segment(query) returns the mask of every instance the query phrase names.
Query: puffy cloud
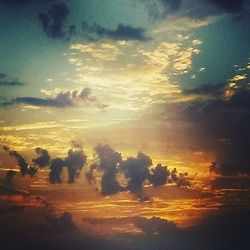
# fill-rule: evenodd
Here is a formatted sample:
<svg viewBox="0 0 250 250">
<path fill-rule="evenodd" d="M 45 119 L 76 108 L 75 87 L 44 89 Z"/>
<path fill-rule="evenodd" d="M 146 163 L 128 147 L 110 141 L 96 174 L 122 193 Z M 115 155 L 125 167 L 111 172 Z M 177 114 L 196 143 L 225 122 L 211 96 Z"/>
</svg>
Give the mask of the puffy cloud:
<svg viewBox="0 0 250 250">
<path fill-rule="evenodd" d="M 75 150 L 71 149 L 68 151 L 68 155 L 65 160 L 65 166 L 67 167 L 68 171 L 68 183 L 74 183 L 76 178 L 78 178 L 82 169 L 86 162 L 87 157 L 84 152 L 82 148 L 79 148 Z"/>
<path fill-rule="evenodd" d="M 40 167 L 45 167 L 49 165 L 50 161 L 50 156 L 47 150 L 43 149 L 38 147 L 38 148 L 35 149 L 36 152 L 39 156 L 38 157 L 33 159 L 32 161 L 34 164 L 39 166 Z"/>
<path fill-rule="evenodd" d="M 61 173 L 62 175 L 63 168 L 65 164 L 63 159 L 60 158 L 56 158 L 52 160 L 50 164 L 49 182 L 53 184 L 57 184 L 62 182 L 61 177 Z"/>
<path fill-rule="evenodd" d="M 101 193 L 104 195 L 109 195 L 114 194 L 120 191 L 120 186 L 118 182 L 116 177 L 118 170 L 119 165 L 122 161 L 121 154 L 112 149 L 109 145 L 102 145 L 100 144 L 95 147 L 95 150 L 97 154 L 97 158 L 98 162 L 95 167 L 95 168 L 100 170 L 104 172 L 103 173 L 101 184 Z"/>
<path fill-rule="evenodd" d="M 152 173 L 150 177 L 150 181 L 153 185 L 155 187 L 162 186 L 166 184 L 169 176 L 170 176 L 170 172 L 168 171 L 167 166 L 162 166 L 161 164 L 157 164 L 157 165 L 153 170 L 152 168 Z"/>
<path fill-rule="evenodd" d="M 149 168 L 152 164 L 152 159 L 146 155 L 138 151 L 137 158 L 129 158 L 123 162 L 123 170 L 125 174 L 126 178 L 128 178 L 128 190 L 135 195 L 140 198 L 143 198 L 143 186 L 144 182 L 148 179 L 150 175 L 150 171 Z"/>
</svg>

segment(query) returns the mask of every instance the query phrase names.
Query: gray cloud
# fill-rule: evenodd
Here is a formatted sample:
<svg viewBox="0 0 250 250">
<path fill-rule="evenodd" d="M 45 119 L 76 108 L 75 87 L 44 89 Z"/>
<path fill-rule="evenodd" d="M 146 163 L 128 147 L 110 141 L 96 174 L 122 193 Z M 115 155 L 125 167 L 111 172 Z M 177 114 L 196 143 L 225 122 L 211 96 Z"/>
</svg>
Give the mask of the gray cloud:
<svg viewBox="0 0 250 250">
<path fill-rule="evenodd" d="M 184 174 L 180 173 L 175 169 L 170 173 L 167 167 L 159 164 L 154 168 L 152 168 L 152 159 L 141 152 L 138 152 L 136 157 L 130 157 L 123 161 L 121 154 L 113 149 L 108 145 L 99 144 L 95 147 L 95 151 L 97 154 L 95 161 L 85 175 L 89 184 L 96 184 L 95 179 L 94 170 L 95 170 L 102 174 L 101 181 L 101 195 L 112 195 L 119 192 L 128 191 L 137 197 L 141 201 L 147 201 L 151 197 L 147 197 L 144 192 L 144 186 L 146 182 L 154 187 L 163 186 L 168 183 L 175 183 L 178 187 L 182 187 L 190 185 L 186 178 L 187 173 Z M 125 177 L 126 181 L 121 183 L 118 179 L 121 175 Z"/>
<path fill-rule="evenodd" d="M 91 95 L 91 89 L 89 88 L 84 88 L 81 92 L 75 91 L 69 92 L 71 91 L 61 92 L 57 95 L 57 96 L 49 98 L 26 97 L 18 97 L 13 99 L 9 101 L 5 101 L 1 103 L 0 104 L 1 107 L 6 107 L 15 105 L 26 104 L 36 106 L 45 107 L 49 107 L 62 108 L 73 107 L 82 104 L 88 105 L 92 105 L 100 109 L 107 107 L 107 105 L 100 103 L 95 97 Z"/>
<path fill-rule="evenodd" d="M 149 38 L 145 36 L 145 31 L 143 28 L 133 27 L 129 25 L 119 24 L 116 29 L 108 29 L 98 24 L 90 25 L 86 22 L 82 22 L 82 30 L 84 34 L 84 36 L 91 40 L 100 40 L 98 39 L 106 38 L 114 40 L 133 40 L 144 41 L 149 40 Z"/>
<path fill-rule="evenodd" d="M 140 0 L 145 2 L 148 8 L 150 15 L 154 18 L 158 19 L 165 18 L 167 15 L 174 14 L 186 15 L 195 18 L 202 19 L 208 16 L 213 15 L 219 15 L 227 13 L 231 14 L 235 14 L 242 13 L 246 5 L 245 4 L 250 2 L 249 0 L 241 0 L 237 1 L 231 0 L 158 0 L 153 3 L 148 0 Z"/>
<path fill-rule="evenodd" d="M 39 16 L 39 20 L 41 23 L 43 29 L 46 34 L 49 38 L 57 39 L 61 39 L 65 37 L 67 34 L 64 27 L 66 20 L 70 13 L 70 11 L 68 7 L 65 3 L 60 3 L 58 4 L 53 4 L 51 8 L 50 9 L 49 8 L 47 13 L 40 13 Z"/>
<path fill-rule="evenodd" d="M 26 84 L 22 82 L 21 82 L 18 80 L 13 80 L 9 78 L 6 74 L 2 73 L 0 73 L 0 86 L 10 86 L 8 87 L 22 86 Z"/>
<path fill-rule="evenodd" d="M 224 83 L 220 83 L 222 84 L 205 84 L 195 88 L 191 89 L 189 89 L 183 90 L 183 94 L 188 95 L 199 95 L 216 96 L 222 96 L 225 90 L 226 84 Z"/>
<path fill-rule="evenodd" d="M 243 84 L 237 87 L 232 95 L 226 98 L 220 94 L 223 84 L 214 85 L 215 89 L 205 86 L 191 91 L 192 93 L 205 95 L 205 97 L 195 99 L 183 102 L 175 103 L 167 103 L 155 109 L 163 111 L 155 115 L 153 119 L 161 120 L 164 125 L 164 117 L 168 116 L 168 121 L 174 124 L 180 124 L 179 129 L 173 128 L 177 133 L 184 134 L 188 139 L 183 144 L 178 147 L 188 148 L 193 151 L 211 152 L 218 164 L 212 169 L 224 175 L 231 175 L 241 173 L 250 174 L 250 90 L 248 86 Z M 164 130 L 161 136 L 165 136 Z M 177 135 L 178 140 L 182 139 Z"/>
</svg>

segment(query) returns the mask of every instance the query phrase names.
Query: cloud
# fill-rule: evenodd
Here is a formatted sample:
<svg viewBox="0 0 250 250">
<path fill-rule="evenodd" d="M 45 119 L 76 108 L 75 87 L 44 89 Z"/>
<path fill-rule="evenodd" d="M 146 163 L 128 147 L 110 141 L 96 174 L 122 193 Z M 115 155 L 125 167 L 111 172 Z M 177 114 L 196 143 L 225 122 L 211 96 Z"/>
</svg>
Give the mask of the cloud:
<svg viewBox="0 0 250 250">
<path fill-rule="evenodd" d="M 102 145 L 100 144 L 95 147 L 95 150 L 97 154 L 97 160 L 99 162 L 95 165 L 95 169 L 103 171 L 103 174 L 101 182 L 101 193 L 104 195 L 111 195 L 116 193 L 120 191 L 120 186 L 117 180 L 117 174 L 119 165 L 122 161 L 121 154 L 112 149 L 109 145 Z"/>
<path fill-rule="evenodd" d="M 82 169 L 86 162 L 87 158 L 82 148 L 78 148 L 77 150 L 70 149 L 68 152 L 68 155 L 65 160 L 65 166 L 67 167 L 68 171 L 68 183 L 74 183 L 76 178 L 78 178 Z"/>
<path fill-rule="evenodd" d="M 32 176 L 31 177 L 35 175 L 37 171 L 37 168 L 29 165 L 23 156 L 19 153 L 14 150 L 10 150 L 8 147 L 4 146 L 3 145 L 3 149 L 7 152 L 8 152 L 10 156 L 15 158 L 17 162 L 20 169 L 20 172 L 21 176 L 28 175 Z M 11 182 L 14 176 L 8 176 L 8 172 L 7 174 L 7 178 L 11 177 L 10 182 Z"/>
<path fill-rule="evenodd" d="M 54 97 L 47 98 L 27 97 L 18 97 L 9 101 L 5 101 L 1 103 L 0 102 L 0 106 L 5 107 L 16 105 L 25 104 L 41 107 L 48 107 L 63 108 L 72 107 L 83 104 L 88 105 L 93 105 L 98 108 L 102 109 L 108 106 L 106 105 L 101 103 L 93 96 L 91 96 L 91 89 L 86 87 L 81 92 L 75 91 L 70 92 L 70 91 L 63 92 L 63 91 L 58 94 Z"/>
<path fill-rule="evenodd" d="M 11 86 L 9 87 L 22 86 L 26 84 L 17 80 L 15 80 L 9 79 L 7 75 L 3 73 L 0 73 L 0 86 Z"/>
<path fill-rule="evenodd" d="M 196 131 L 195 134 L 190 131 L 194 138 L 193 139 L 198 142 L 198 147 L 205 148 L 214 153 L 218 165 L 215 171 L 224 174 L 250 173 L 250 158 L 249 154 L 250 148 L 250 113 L 249 109 L 250 105 L 250 92 L 248 88 L 237 89 L 231 96 L 226 98 L 220 97 L 212 99 L 201 100 L 201 99 L 194 100 L 188 103 L 182 104 L 176 109 L 179 110 L 183 109 L 180 116 L 184 117 L 187 123 L 191 124 L 191 129 Z M 187 105 L 184 109 L 183 105 Z"/>
<path fill-rule="evenodd" d="M 243 9 L 244 3 L 248 1 L 249 0 L 236 0 L 238 1 L 232 0 L 207 0 L 210 2 L 217 5 L 219 7 L 223 9 L 224 9 L 224 11 L 231 13 L 237 13 L 242 11 Z"/>
<path fill-rule="evenodd" d="M 170 173 L 166 166 L 159 164 L 154 168 L 152 168 L 152 159 L 141 152 L 138 152 L 136 157 L 130 157 L 123 161 L 121 154 L 113 149 L 108 145 L 99 144 L 94 148 L 97 155 L 94 163 L 90 166 L 89 170 L 84 174 L 89 184 L 96 184 L 95 171 L 101 175 L 101 195 L 112 195 L 121 192 L 128 191 L 137 197 L 141 201 L 147 201 L 150 197 L 145 196 L 144 191 L 144 186 L 146 183 L 151 185 L 154 187 L 158 187 L 163 186 L 169 182 L 174 183 L 179 187 L 189 186 L 191 184 L 186 180 L 187 173 L 183 174 L 179 172 L 179 177 L 176 168 Z M 121 181 L 121 176 L 123 176 L 123 181 Z"/>
<path fill-rule="evenodd" d="M 53 4 L 51 8 L 49 9 L 47 13 L 40 13 L 39 16 L 39 20 L 42 26 L 44 31 L 49 38 L 58 39 L 64 38 L 67 34 L 64 28 L 64 27 L 66 20 L 70 13 L 70 11 L 68 7 L 65 3 L 59 3 L 57 4 Z M 73 31 L 72 27 L 70 30 Z"/>
<path fill-rule="evenodd" d="M 164 19 L 169 16 L 176 15 L 180 17 L 187 17 L 192 18 L 197 20 L 201 20 L 210 16 L 218 16 L 226 13 L 231 14 L 235 14 L 240 13 L 244 11 L 245 3 L 249 2 L 249 0 L 242 0 L 238 1 L 230 0 L 176 0 L 158 0 L 154 2 L 147 0 L 143 0 L 146 4 L 150 15 L 155 19 Z"/>
<path fill-rule="evenodd" d="M 222 96 L 224 93 L 226 85 L 225 83 L 221 83 L 219 84 L 205 84 L 195 88 L 191 89 L 183 90 L 183 93 L 186 95 L 196 95 L 213 96 Z"/>
<path fill-rule="evenodd" d="M 82 30 L 85 36 L 91 40 L 97 40 L 101 39 L 106 38 L 113 40 L 120 40 L 124 41 L 133 40 L 144 41 L 149 40 L 149 38 L 145 36 L 145 30 L 142 28 L 133 27 L 129 25 L 125 25 L 120 23 L 114 30 L 110 29 L 108 29 L 98 24 L 90 25 L 86 22 L 82 22 Z"/>
<path fill-rule="evenodd" d="M 141 228 L 143 232 L 149 235 L 163 235 L 168 238 L 170 238 L 174 236 L 176 237 L 180 232 L 180 230 L 174 223 L 164 219 L 162 219 L 158 217 L 147 218 L 141 217 L 135 217 L 134 219 L 134 223 L 137 227 Z"/>
<path fill-rule="evenodd" d="M 44 2 L 48 2 L 48 3 L 53 1 L 55 0 L 0 0 L 0 3 L 12 6 L 16 6 L 28 4 L 35 3 Z"/>
<path fill-rule="evenodd" d="M 39 166 L 40 167 L 45 167 L 49 165 L 50 161 L 50 156 L 47 150 L 43 149 L 38 147 L 38 148 L 35 149 L 36 152 L 39 156 L 38 157 L 33 159 L 32 161 L 34 164 Z"/>
<path fill-rule="evenodd" d="M 152 168 L 152 173 L 150 177 L 149 176 L 150 181 L 153 185 L 155 187 L 162 186 L 166 184 L 169 176 L 170 176 L 170 172 L 168 171 L 167 166 L 162 166 L 161 164 L 157 164 L 157 165 L 153 170 Z"/>
<path fill-rule="evenodd" d="M 145 181 L 149 178 L 150 174 L 149 167 L 152 166 L 152 159 L 148 156 L 140 152 L 139 151 L 136 158 L 129 157 L 131 158 L 129 158 L 123 162 L 123 170 L 125 174 L 126 178 L 128 178 L 128 187 L 127 187 L 130 192 L 134 194 L 139 198 L 143 198 L 143 185 Z"/>
<path fill-rule="evenodd" d="M 52 160 L 51 161 L 49 169 L 50 168 L 49 178 L 49 182 L 53 184 L 58 184 L 62 182 L 61 177 L 64 165 L 65 165 L 64 160 L 60 158 L 56 158 Z"/>
</svg>

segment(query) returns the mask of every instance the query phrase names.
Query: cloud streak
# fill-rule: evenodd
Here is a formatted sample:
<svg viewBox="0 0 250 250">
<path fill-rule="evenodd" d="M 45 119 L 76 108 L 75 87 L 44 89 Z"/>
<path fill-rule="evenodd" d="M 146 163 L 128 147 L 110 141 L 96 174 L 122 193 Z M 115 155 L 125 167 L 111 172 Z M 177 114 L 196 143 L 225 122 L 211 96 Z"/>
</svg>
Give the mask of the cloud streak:
<svg viewBox="0 0 250 250">
<path fill-rule="evenodd" d="M 91 40 L 98 40 L 106 38 L 113 40 L 122 40 L 126 41 L 130 40 L 145 41 L 149 40 L 151 38 L 146 37 L 145 34 L 145 29 L 131 26 L 129 25 L 125 25 L 121 23 L 115 28 L 117 29 L 109 29 L 97 24 L 91 25 L 90 25 L 85 21 L 86 22 L 82 22 L 82 30 L 85 36 Z"/>
<path fill-rule="evenodd" d="M 91 95 L 91 89 L 86 87 L 81 92 L 75 91 L 70 92 L 70 91 L 63 92 L 63 91 L 58 94 L 54 97 L 48 98 L 26 97 L 18 97 L 13 99 L 9 101 L 2 102 L 0 105 L 2 107 L 7 107 L 15 105 L 27 104 L 29 105 L 41 107 L 45 107 L 64 108 L 77 106 L 82 104 L 95 106 L 96 107 L 100 109 L 107 107 L 107 105 L 100 103 L 95 97 Z"/>
</svg>

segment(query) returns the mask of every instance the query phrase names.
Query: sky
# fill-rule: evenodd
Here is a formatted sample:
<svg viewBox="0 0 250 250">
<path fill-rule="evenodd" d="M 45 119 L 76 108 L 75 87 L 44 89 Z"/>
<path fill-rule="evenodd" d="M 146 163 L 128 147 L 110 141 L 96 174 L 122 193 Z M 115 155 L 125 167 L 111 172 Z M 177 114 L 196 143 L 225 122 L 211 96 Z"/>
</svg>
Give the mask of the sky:
<svg viewBox="0 0 250 250">
<path fill-rule="evenodd" d="M 108 144 L 126 156 L 135 156 L 138 150 L 151 156 L 155 163 L 161 161 L 171 166 L 194 172 L 198 171 L 206 173 L 208 164 L 213 161 L 218 162 L 218 172 L 225 174 L 244 174 L 250 172 L 249 144 L 250 104 L 249 80 L 250 58 L 249 1 L 199 0 L 135 0 L 83 0 L 65 1 L 47 0 L 0 0 L 0 66 L 0 143 L 20 152 L 25 152 L 29 156 L 35 147 L 42 147 L 56 155 L 65 155 L 73 140 L 81 142 L 88 155 L 93 154 L 93 148 L 99 143 Z"/>
<path fill-rule="evenodd" d="M 249 244 L 250 216 L 250 82 L 250 0 L 54 0 L 0 0 L 0 215 L 0 248 L 7 249 L 127 249 L 167 249 L 182 250 L 193 249 L 224 250 L 247 249 Z"/>
</svg>

